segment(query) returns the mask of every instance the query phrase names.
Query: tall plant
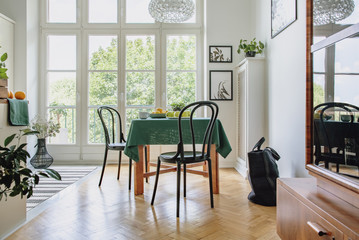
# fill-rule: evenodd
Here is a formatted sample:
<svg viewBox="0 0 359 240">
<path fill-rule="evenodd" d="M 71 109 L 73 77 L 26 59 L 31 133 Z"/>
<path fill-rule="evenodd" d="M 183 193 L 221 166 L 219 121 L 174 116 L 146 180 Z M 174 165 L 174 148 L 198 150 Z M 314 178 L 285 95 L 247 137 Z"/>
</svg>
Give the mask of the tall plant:
<svg viewBox="0 0 359 240">
<path fill-rule="evenodd" d="M 23 136 L 32 135 L 38 133 L 29 129 L 25 129 L 16 134 L 13 134 L 5 139 L 4 146 L 0 146 L 0 202 L 4 196 L 6 201 L 8 196 L 14 197 L 20 194 L 22 199 L 24 195 L 25 196 L 30 197 L 33 195 L 33 188 L 38 184 L 40 180 L 40 176 L 49 177 L 53 178 L 57 180 L 61 180 L 61 177 L 58 172 L 52 169 L 43 169 L 34 172 L 30 169 L 26 167 L 26 161 L 30 154 L 24 149 L 27 144 L 25 143 L 21 143 L 21 139 Z M 10 146 L 11 143 L 17 139 L 17 143 Z"/>
</svg>

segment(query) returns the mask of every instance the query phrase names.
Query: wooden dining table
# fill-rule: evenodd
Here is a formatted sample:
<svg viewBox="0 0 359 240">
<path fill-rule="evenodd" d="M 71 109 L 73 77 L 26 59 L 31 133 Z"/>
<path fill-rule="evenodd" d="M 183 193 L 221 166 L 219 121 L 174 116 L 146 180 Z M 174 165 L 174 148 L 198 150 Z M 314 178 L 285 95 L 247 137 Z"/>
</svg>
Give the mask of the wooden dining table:
<svg viewBox="0 0 359 240">
<path fill-rule="evenodd" d="M 145 155 L 147 153 L 147 159 L 150 159 L 150 145 L 177 145 L 179 141 L 178 132 L 178 119 L 158 118 L 148 118 L 146 119 L 138 119 L 132 120 L 130 129 L 127 138 L 126 146 L 124 152 L 129 158 L 135 161 L 134 168 L 134 191 L 135 195 L 141 195 L 144 191 L 144 179 L 155 175 L 157 171 L 144 171 L 148 169 L 152 166 L 156 166 L 156 163 L 148 162 L 147 168 L 144 163 Z M 232 149 L 220 120 L 217 118 L 212 137 L 211 152 L 213 187 L 213 193 L 218 194 L 219 192 L 219 187 L 218 154 L 225 158 L 232 150 Z M 197 118 L 193 119 L 196 143 L 201 143 L 202 134 L 206 129 L 209 119 L 207 118 Z M 196 164 L 190 164 L 186 165 L 187 171 L 189 173 L 198 174 L 208 178 L 208 172 L 206 163 L 198 163 Z M 182 119 L 183 130 L 184 129 L 188 128 L 188 131 L 183 131 L 184 143 L 191 144 L 189 129 L 189 119 Z M 173 166 L 161 164 L 162 170 L 161 168 L 160 173 L 172 172 L 176 171 L 176 166 Z M 190 168 L 201 166 L 201 168 L 192 169 Z M 145 146 L 147 146 L 147 151 L 145 151 Z"/>
</svg>

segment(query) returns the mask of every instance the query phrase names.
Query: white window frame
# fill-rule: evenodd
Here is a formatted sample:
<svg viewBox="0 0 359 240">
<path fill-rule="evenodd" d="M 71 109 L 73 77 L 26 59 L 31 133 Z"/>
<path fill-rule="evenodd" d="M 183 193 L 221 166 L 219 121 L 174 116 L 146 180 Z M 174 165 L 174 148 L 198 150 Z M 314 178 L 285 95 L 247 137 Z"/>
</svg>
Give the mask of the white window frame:
<svg viewBox="0 0 359 240">
<path fill-rule="evenodd" d="M 88 143 L 88 127 L 89 123 L 88 114 L 88 85 L 89 81 L 88 60 L 88 37 L 91 35 L 118 35 L 118 52 L 119 62 L 117 71 L 118 77 L 118 99 L 117 104 L 124 122 L 127 107 L 126 105 L 125 78 L 126 74 L 125 63 L 126 49 L 125 44 L 126 36 L 131 35 L 155 35 L 155 52 L 156 56 L 155 65 L 155 108 L 160 107 L 167 108 L 166 83 L 166 35 L 186 35 L 191 34 L 196 35 L 196 55 L 197 59 L 196 72 L 196 100 L 203 99 L 205 94 L 204 85 L 205 87 L 203 68 L 204 50 L 203 33 L 202 29 L 203 23 L 203 0 L 196 0 L 196 23 L 177 24 L 151 23 L 147 24 L 130 23 L 126 23 L 126 12 L 125 10 L 126 0 L 118 0 L 118 23 L 105 24 L 101 23 L 88 23 L 88 7 L 87 0 L 76 0 L 77 10 L 76 23 L 47 23 L 47 0 L 41 0 L 41 14 L 40 25 L 41 29 L 40 78 L 40 92 L 44 93 L 39 98 L 39 104 L 40 114 L 45 114 L 47 110 L 47 61 L 47 35 L 76 35 L 77 41 L 76 84 L 76 140 L 75 144 L 49 144 L 48 147 L 54 157 L 60 161 L 84 164 L 98 162 L 102 162 L 103 154 L 103 144 Z"/>
</svg>

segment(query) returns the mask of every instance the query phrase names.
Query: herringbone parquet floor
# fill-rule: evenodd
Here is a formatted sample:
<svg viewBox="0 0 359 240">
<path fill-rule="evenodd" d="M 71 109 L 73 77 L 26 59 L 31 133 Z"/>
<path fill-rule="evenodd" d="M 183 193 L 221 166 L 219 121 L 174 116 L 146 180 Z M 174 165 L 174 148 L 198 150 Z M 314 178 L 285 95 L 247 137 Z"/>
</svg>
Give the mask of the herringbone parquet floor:
<svg viewBox="0 0 359 240">
<path fill-rule="evenodd" d="M 145 184 L 145 192 L 143 196 L 134 196 L 133 191 L 128 191 L 128 169 L 125 165 L 121 170 L 120 182 L 116 180 L 116 166 L 107 166 L 102 186 L 98 188 L 99 172 L 93 174 L 73 191 L 67 194 L 38 216 L 11 235 L 8 239 L 38 239 L 73 239 L 77 240 L 90 239 L 197 239 L 237 239 L 241 240 L 254 239 L 260 239 L 264 240 L 277 239 L 275 217 L 276 211 L 275 207 L 266 207 L 253 204 L 247 200 L 247 196 L 250 191 L 249 183 L 233 169 L 220 169 L 220 194 L 214 197 L 215 208 L 211 209 L 209 200 L 208 179 L 197 175 L 188 174 L 187 183 L 187 199 L 181 198 L 181 207 L 179 220 L 175 217 L 176 201 L 176 173 L 161 174 L 155 203 L 152 208 L 150 204 L 152 194 L 154 178 L 151 178 L 149 184 Z"/>
</svg>

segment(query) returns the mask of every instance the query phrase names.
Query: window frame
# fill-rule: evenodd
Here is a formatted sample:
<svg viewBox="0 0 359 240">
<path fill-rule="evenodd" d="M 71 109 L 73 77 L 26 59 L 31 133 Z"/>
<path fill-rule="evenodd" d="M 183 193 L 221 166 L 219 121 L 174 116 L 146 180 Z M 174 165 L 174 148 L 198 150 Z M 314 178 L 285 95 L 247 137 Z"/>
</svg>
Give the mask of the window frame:
<svg viewBox="0 0 359 240">
<path fill-rule="evenodd" d="M 191 34 L 196 35 L 196 100 L 203 99 L 206 93 L 204 89 L 205 83 L 203 70 L 204 62 L 204 44 L 202 27 L 203 25 L 203 0 L 196 0 L 196 23 L 176 24 L 166 24 L 156 22 L 152 24 L 130 23 L 126 23 L 126 0 L 118 0 L 118 21 L 116 24 L 112 23 L 88 23 L 88 5 L 87 0 L 76 0 L 77 11 L 76 14 L 76 23 L 47 23 L 47 0 L 41 0 L 40 10 L 40 33 L 41 37 L 40 44 L 40 92 L 44 93 L 39 96 L 39 113 L 44 115 L 47 111 L 48 88 L 47 77 L 47 64 L 48 60 L 47 56 L 47 35 L 75 35 L 77 47 L 76 54 L 77 58 L 76 65 L 76 139 L 74 144 L 49 144 L 49 148 L 55 157 L 63 160 L 84 159 L 92 162 L 95 160 L 102 159 L 103 151 L 103 143 L 91 143 L 88 141 L 89 133 L 89 95 L 89 71 L 88 66 L 89 56 L 89 44 L 88 40 L 90 35 L 117 35 L 118 39 L 118 56 L 119 60 L 117 72 L 118 76 L 118 95 L 117 104 L 124 122 L 126 119 L 126 109 L 131 107 L 126 106 L 126 82 L 124 81 L 126 74 L 125 64 L 126 54 L 126 48 L 125 43 L 127 35 L 155 35 L 155 41 L 155 108 L 160 107 L 167 107 L 166 84 L 166 34 L 175 35 L 186 35 Z"/>
</svg>

